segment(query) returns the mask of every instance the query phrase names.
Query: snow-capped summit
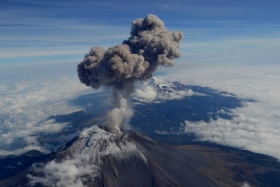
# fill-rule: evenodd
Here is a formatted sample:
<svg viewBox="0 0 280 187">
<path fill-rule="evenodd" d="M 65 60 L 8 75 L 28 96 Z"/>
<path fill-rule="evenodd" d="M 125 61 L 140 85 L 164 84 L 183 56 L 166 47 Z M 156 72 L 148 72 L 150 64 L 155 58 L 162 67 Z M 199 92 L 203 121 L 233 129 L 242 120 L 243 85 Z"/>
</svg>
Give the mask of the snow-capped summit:
<svg viewBox="0 0 280 187">
<path fill-rule="evenodd" d="M 169 85 L 167 81 L 166 83 L 163 79 L 155 78 L 157 77 L 153 77 L 149 80 L 148 81 L 148 85 L 161 88 L 167 87 L 171 84 L 169 82 Z"/>
<path fill-rule="evenodd" d="M 71 149 L 65 149 L 68 145 L 64 146 L 59 150 L 57 151 L 56 156 L 62 156 L 60 155 L 74 157 L 78 155 L 87 155 L 92 163 L 96 163 L 99 168 L 101 162 L 100 157 L 110 155 L 117 159 L 121 159 L 128 158 L 131 156 L 135 156 L 145 160 L 144 156 L 139 151 L 134 143 L 128 140 L 129 133 L 117 134 L 113 133 L 107 130 L 106 127 L 94 126 L 85 130 L 79 134 L 75 140 L 71 145 Z"/>
<path fill-rule="evenodd" d="M 170 82 L 168 82 L 162 79 L 154 77 L 153 77 L 149 80 L 148 81 L 147 85 L 152 86 L 158 88 L 160 89 L 158 90 L 165 90 L 169 89 L 178 90 L 185 90 L 186 88 L 186 86 L 176 81 Z"/>
<path fill-rule="evenodd" d="M 129 133 L 117 134 L 108 131 L 106 127 L 94 126 L 83 131 L 75 138 L 70 142 L 61 148 L 51 156 L 51 161 L 44 165 L 37 165 L 32 169 L 41 174 L 39 176 L 33 175 L 29 175 L 29 184 L 32 185 L 41 184 L 48 186 L 53 185 L 47 181 L 57 181 L 56 185 L 61 183 L 67 186 L 74 184 L 77 186 L 82 185 L 86 181 L 94 185 L 102 180 L 104 167 L 108 167 L 112 171 L 114 176 L 118 178 L 118 171 L 113 167 L 114 163 L 122 165 L 121 169 L 128 167 L 131 163 L 131 159 L 143 166 L 141 167 L 147 167 L 146 159 L 142 152 L 137 147 L 135 143 L 131 141 Z"/>
<path fill-rule="evenodd" d="M 152 77 L 152 78 L 145 82 L 139 85 L 135 91 L 134 100 L 138 102 L 144 102 L 142 103 L 149 102 L 162 102 L 168 100 L 178 99 L 182 99 L 187 96 L 198 95 L 202 95 L 199 93 L 197 93 L 193 91 L 187 86 L 176 81 L 170 82 L 164 81 L 163 79 L 155 78 L 157 77 Z"/>
</svg>

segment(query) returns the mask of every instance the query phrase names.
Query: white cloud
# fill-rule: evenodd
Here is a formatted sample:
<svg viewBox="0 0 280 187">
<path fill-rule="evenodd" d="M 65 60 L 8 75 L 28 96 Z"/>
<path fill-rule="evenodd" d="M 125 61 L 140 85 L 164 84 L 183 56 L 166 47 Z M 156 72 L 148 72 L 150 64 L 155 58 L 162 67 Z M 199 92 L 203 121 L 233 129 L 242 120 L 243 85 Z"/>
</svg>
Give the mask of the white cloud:
<svg viewBox="0 0 280 187">
<path fill-rule="evenodd" d="M 247 182 L 246 181 L 240 186 L 243 187 L 251 187 L 251 185 Z"/>
<path fill-rule="evenodd" d="M 144 86 L 142 87 L 141 87 L 135 90 L 135 96 L 137 99 L 138 100 L 144 102 L 150 102 L 156 99 L 158 93 L 157 93 L 156 89 L 152 88 L 154 87 L 148 86 Z"/>
<path fill-rule="evenodd" d="M 220 118 L 213 120 L 209 123 L 203 121 L 196 123 L 186 121 L 185 132 L 189 132 L 197 134 L 199 140 L 216 142 L 220 144 L 227 145 L 244 149 L 259 153 L 267 154 L 275 157 L 280 159 L 280 151 L 279 147 L 280 137 L 280 127 L 274 127 L 278 125 L 276 121 L 272 122 L 273 116 L 266 114 L 266 110 L 271 110 L 268 108 L 263 108 L 262 109 L 263 105 L 258 103 L 248 103 L 246 107 L 235 109 L 230 111 L 229 115 L 233 115 L 231 120 L 227 120 Z"/>
<path fill-rule="evenodd" d="M 181 71 L 168 75 L 172 77 L 179 79 L 187 84 L 193 84 L 203 86 L 209 86 L 215 89 L 235 94 L 244 99 L 252 99 L 256 102 L 244 102 L 245 107 L 231 110 L 232 120 L 227 120 L 219 118 L 208 123 L 203 122 L 195 123 L 186 121 L 185 132 L 191 132 L 197 134 L 200 140 L 204 140 L 216 142 L 224 145 L 228 145 L 241 148 L 255 152 L 269 155 L 280 159 L 280 149 L 279 145 L 280 137 L 280 94 L 279 80 L 280 76 L 280 65 L 275 65 L 273 66 L 256 66 L 224 67 L 208 67 L 192 68 L 188 70 Z"/>
<path fill-rule="evenodd" d="M 16 154 L 20 154 L 32 149 L 36 149 L 45 152 L 50 151 L 41 146 L 37 140 L 39 134 L 51 134 L 59 132 L 69 124 L 67 123 L 58 123 L 54 120 L 45 120 L 54 115 L 69 114 L 76 111 L 81 110 L 81 108 L 71 105 L 68 102 L 82 94 L 92 93 L 93 89 L 87 88 L 78 81 L 76 77 L 61 77 L 54 80 L 47 79 L 38 81 L 35 81 L 40 77 L 34 77 L 36 80 L 24 80 L 13 83 L 11 81 L 5 80 L 7 82 L 0 82 L 2 90 L 0 100 L 0 139 L 1 143 L 0 148 L 0 155 Z"/>
<path fill-rule="evenodd" d="M 195 92 L 194 92 L 190 89 L 186 90 L 181 90 L 175 91 L 177 90 L 172 90 L 171 92 L 165 91 L 167 92 L 162 92 L 158 94 L 158 99 L 161 100 L 176 100 L 174 99 L 178 100 L 182 99 L 187 96 L 191 96 L 196 95 Z"/>
<path fill-rule="evenodd" d="M 163 131 L 161 131 L 157 129 L 155 131 L 156 134 L 167 135 L 171 134 L 171 132 Z"/>
<path fill-rule="evenodd" d="M 29 185 L 34 186 L 39 183 L 45 186 L 70 187 L 83 187 L 83 181 L 89 178 L 95 179 L 93 178 L 98 175 L 98 167 L 93 164 L 89 164 L 89 159 L 87 155 L 80 155 L 76 158 L 62 160 L 61 162 L 53 161 L 50 162 L 45 165 L 41 164 L 33 166 L 34 171 L 43 175 L 44 176 L 36 176 L 28 175 L 30 180 Z"/>
</svg>

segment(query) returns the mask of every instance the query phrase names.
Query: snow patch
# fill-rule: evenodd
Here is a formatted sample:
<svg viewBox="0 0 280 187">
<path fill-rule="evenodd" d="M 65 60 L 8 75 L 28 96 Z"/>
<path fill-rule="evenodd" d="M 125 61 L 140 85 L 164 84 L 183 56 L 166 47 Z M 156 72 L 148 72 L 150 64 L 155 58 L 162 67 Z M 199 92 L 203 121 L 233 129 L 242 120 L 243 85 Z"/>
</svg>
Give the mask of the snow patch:
<svg viewBox="0 0 280 187">
<path fill-rule="evenodd" d="M 195 96 L 205 96 L 205 94 L 195 92 L 191 89 L 188 88 L 184 85 L 177 82 L 167 82 L 161 79 L 154 77 L 151 78 L 151 79 L 138 86 L 138 87 L 135 91 L 134 97 L 133 97 L 136 102 L 133 104 L 144 103 L 148 103 L 152 102 L 157 103 L 163 102 L 169 100 L 178 100 L 182 99 L 186 97 Z"/>
<path fill-rule="evenodd" d="M 102 163 L 102 157 L 105 157 L 109 155 L 113 156 L 116 160 L 123 161 L 132 157 L 137 157 L 147 163 L 144 155 L 139 151 L 134 143 L 129 140 L 127 134 L 121 135 L 112 133 L 102 129 L 97 125 L 87 129 L 80 133 L 70 147 L 65 146 L 56 152 L 56 158 L 62 158 L 61 162 L 59 159 L 51 161 L 46 164 L 38 164 L 32 167 L 35 173 L 40 173 L 40 175 L 33 176 L 29 175 L 30 183 L 31 187 L 38 183 L 50 186 L 83 186 L 83 181 L 86 179 L 94 180 L 94 178 L 100 176 L 100 170 Z"/>
</svg>

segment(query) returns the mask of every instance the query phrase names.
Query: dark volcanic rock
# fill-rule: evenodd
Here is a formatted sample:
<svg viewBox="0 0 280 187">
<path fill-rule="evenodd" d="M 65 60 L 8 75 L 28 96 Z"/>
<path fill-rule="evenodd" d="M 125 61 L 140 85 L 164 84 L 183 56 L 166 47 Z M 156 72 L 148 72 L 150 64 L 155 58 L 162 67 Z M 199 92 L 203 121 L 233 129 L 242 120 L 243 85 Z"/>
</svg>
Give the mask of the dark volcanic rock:
<svg viewBox="0 0 280 187">
<path fill-rule="evenodd" d="M 0 186 L 40 186 L 80 186 L 103 187 L 148 187 L 187 186 L 191 187 L 224 186 L 236 187 L 241 185 L 244 181 L 248 181 L 252 186 L 257 186 L 276 185 L 280 170 L 278 162 L 269 157 L 264 156 L 247 152 L 240 152 L 228 149 L 205 147 L 197 145 L 180 147 L 169 146 L 141 135 L 134 132 L 125 132 L 121 135 L 111 133 L 100 127 L 95 126 L 84 131 L 78 136 L 70 142 L 51 155 L 45 162 L 32 167 L 24 172 L 6 180 L 0 181 Z M 265 166 L 263 162 L 270 163 L 274 162 L 274 165 Z M 247 160 L 252 157 L 251 161 Z M 27 173 L 29 177 L 25 177 Z"/>
<path fill-rule="evenodd" d="M 10 157 L 6 157 L 0 158 L 0 181 L 4 179 L 8 178 L 17 174 L 25 170 L 30 167 L 33 163 L 40 161 L 41 161 L 47 158 L 47 155 L 44 154 L 36 150 L 31 150 L 19 156 Z"/>
</svg>

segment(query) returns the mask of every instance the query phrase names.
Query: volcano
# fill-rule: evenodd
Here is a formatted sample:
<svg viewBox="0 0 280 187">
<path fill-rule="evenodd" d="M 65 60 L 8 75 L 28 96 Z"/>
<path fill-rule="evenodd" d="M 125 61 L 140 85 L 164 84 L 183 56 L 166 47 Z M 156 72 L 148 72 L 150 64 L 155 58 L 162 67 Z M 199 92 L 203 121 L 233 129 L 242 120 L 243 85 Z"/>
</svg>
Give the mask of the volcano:
<svg viewBox="0 0 280 187">
<path fill-rule="evenodd" d="M 115 134 L 108 131 L 105 127 L 98 126 L 94 126 L 81 132 L 78 136 L 55 152 L 49 155 L 47 159 L 34 165 L 27 170 L 15 176 L 0 182 L 0 186 L 80 186 L 103 187 L 161 187 L 174 186 L 205 187 L 209 186 L 213 187 L 218 186 L 241 186 L 244 181 L 248 181 L 252 184 L 258 186 L 267 186 L 266 184 L 278 185 L 280 170 L 279 163 L 273 158 L 248 152 L 243 152 L 222 148 L 212 148 L 195 145 L 179 147 L 177 146 L 170 146 L 151 139 L 133 131 L 122 131 L 122 134 Z M 246 158 L 250 158 L 251 160 L 245 162 Z M 270 163 L 266 167 L 263 163 Z M 265 180 L 265 176 L 270 178 Z M 272 164 L 274 162 L 279 164 Z"/>
</svg>

